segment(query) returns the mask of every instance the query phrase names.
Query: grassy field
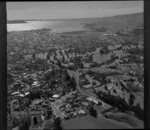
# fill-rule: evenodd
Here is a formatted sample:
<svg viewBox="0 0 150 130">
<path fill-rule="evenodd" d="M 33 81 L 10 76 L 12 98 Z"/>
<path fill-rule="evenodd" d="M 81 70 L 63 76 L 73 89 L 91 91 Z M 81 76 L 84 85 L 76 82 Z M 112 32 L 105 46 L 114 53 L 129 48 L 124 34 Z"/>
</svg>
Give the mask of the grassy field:
<svg viewBox="0 0 150 130">
<path fill-rule="evenodd" d="M 124 113 L 115 113 L 109 112 L 105 114 L 109 117 L 108 118 L 123 122 L 125 122 L 129 124 L 133 127 L 136 128 L 141 128 L 139 129 L 143 128 L 142 129 L 144 128 L 144 124 L 143 121 L 132 116 Z"/>
<path fill-rule="evenodd" d="M 76 118 L 65 121 L 62 122 L 62 124 L 64 129 L 123 129 L 132 128 L 132 127 L 125 123 L 121 123 L 110 119 L 108 119 L 102 116 L 100 116 L 97 118 L 96 118 L 89 116 L 83 116 L 85 117 Z"/>
</svg>

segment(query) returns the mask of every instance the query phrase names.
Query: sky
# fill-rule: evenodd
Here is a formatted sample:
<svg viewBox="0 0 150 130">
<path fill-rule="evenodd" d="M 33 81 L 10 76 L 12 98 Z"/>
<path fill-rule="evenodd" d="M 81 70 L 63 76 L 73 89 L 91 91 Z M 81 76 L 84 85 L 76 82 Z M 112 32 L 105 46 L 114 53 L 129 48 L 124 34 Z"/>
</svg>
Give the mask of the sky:
<svg viewBox="0 0 150 130">
<path fill-rule="evenodd" d="M 8 20 L 13 20 L 18 19 L 16 20 L 29 19 L 56 19 L 81 18 L 98 17 L 102 17 L 118 15 L 125 14 L 130 14 L 134 13 L 143 12 L 144 8 L 143 7 L 144 2 L 142 1 L 82 1 L 78 2 L 74 1 L 70 2 L 62 2 L 58 1 L 60 2 L 7 2 L 7 16 Z"/>
</svg>

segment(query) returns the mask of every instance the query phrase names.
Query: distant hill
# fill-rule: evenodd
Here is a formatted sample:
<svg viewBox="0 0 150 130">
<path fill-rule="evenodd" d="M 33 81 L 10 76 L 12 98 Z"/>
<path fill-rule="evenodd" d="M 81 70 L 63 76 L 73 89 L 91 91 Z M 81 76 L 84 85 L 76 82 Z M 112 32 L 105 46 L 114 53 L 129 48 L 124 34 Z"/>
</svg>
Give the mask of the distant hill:
<svg viewBox="0 0 150 130">
<path fill-rule="evenodd" d="M 85 27 L 87 27 L 95 30 L 96 29 L 98 30 L 102 28 L 109 28 L 109 30 L 114 31 L 114 30 L 117 31 L 117 30 L 119 31 L 123 30 L 126 31 L 130 31 L 137 27 L 143 27 L 144 23 L 144 19 L 143 15 L 144 17 L 143 13 L 136 13 L 136 14 L 120 15 L 115 16 L 111 17 L 107 17 L 95 19 L 95 20 L 91 22 L 87 22 L 85 25 Z"/>
<path fill-rule="evenodd" d="M 105 21 L 115 22 L 127 24 L 128 24 L 143 23 L 144 21 L 143 22 L 144 18 L 143 15 L 144 17 L 143 13 L 138 13 L 134 14 L 122 15 L 112 16 L 114 17 L 108 17 L 101 20 L 103 21 L 107 22 Z"/>
</svg>

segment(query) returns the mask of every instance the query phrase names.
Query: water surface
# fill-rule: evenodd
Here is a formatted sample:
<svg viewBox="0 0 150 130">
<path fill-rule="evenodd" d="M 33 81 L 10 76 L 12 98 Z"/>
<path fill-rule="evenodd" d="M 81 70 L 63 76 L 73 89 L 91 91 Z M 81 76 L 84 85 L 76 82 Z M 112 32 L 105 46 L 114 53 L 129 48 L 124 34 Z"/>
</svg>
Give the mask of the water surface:
<svg viewBox="0 0 150 130">
<path fill-rule="evenodd" d="M 84 26 L 83 22 L 79 21 L 81 20 L 76 21 L 78 20 L 73 21 L 75 20 L 67 21 L 68 20 L 62 21 L 63 20 L 59 21 L 26 21 L 26 23 L 15 23 L 7 24 L 7 28 L 8 32 L 13 31 L 19 31 L 30 30 L 43 29 L 41 28 L 51 29 L 53 33 L 54 32 L 56 33 L 67 32 L 78 31 L 82 31 L 84 30 L 83 26 Z"/>
</svg>

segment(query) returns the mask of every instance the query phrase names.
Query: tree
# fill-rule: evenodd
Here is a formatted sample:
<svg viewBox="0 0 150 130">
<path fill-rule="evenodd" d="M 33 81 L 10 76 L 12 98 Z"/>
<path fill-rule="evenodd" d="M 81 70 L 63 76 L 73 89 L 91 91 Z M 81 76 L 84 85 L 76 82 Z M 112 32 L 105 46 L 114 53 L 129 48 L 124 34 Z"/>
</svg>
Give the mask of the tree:
<svg viewBox="0 0 150 130">
<path fill-rule="evenodd" d="M 46 59 L 46 60 L 50 60 L 50 54 L 48 52 Z"/>
<path fill-rule="evenodd" d="M 62 59 L 62 63 L 65 63 L 65 59 L 63 55 Z"/>
<path fill-rule="evenodd" d="M 131 92 L 129 100 L 129 104 L 132 106 L 134 103 L 135 97 Z"/>
<path fill-rule="evenodd" d="M 69 75 L 67 73 L 66 78 L 67 79 L 65 80 L 70 81 L 70 79 L 71 79 Z"/>
<path fill-rule="evenodd" d="M 36 99 L 40 99 L 40 94 L 38 90 L 31 90 L 30 92 L 29 99 L 32 100 Z"/>
<path fill-rule="evenodd" d="M 21 125 L 19 128 L 19 130 L 29 130 L 29 126 L 27 121 L 26 121 L 22 124 Z"/>
<path fill-rule="evenodd" d="M 62 130 L 61 121 L 60 117 L 56 117 L 53 124 L 54 128 L 54 130 Z"/>
<path fill-rule="evenodd" d="M 91 106 L 89 110 L 90 115 L 96 118 L 97 117 L 97 113 L 96 109 L 93 109 L 95 108 Z"/>
<path fill-rule="evenodd" d="M 82 70 L 84 68 L 84 64 L 81 62 L 79 62 L 78 65 Z"/>
<path fill-rule="evenodd" d="M 37 117 L 34 117 L 33 120 L 33 124 L 36 125 L 38 124 Z"/>
<path fill-rule="evenodd" d="M 12 126 L 14 127 L 19 126 L 19 122 L 17 118 L 14 118 L 12 122 Z"/>
<path fill-rule="evenodd" d="M 141 108 L 139 103 L 135 106 L 134 110 L 135 108 L 134 112 L 135 110 L 135 114 L 139 119 L 144 120 L 144 110 Z"/>
<path fill-rule="evenodd" d="M 33 60 L 35 60 L 36 56 L 34 53 L 32 56 Z"/>
<path fill-rule="evenodd" d="M 72 77 L 70 80 L 68 87 L 70 87 L 74 89 L 76 89 L 76 83 L 74 78 Z"/>
<path fill-rule="evenodd" d="M 24 79 L 21 81 L 29 85 L 30 87 L 32 85 L 33 81 L 33 79 L 31 78 L 27 78 L 29 79 Z"/>
<path fill-rule="evenodd" d="M 57 63 L 59 67 L 62 67 L 62 64 L 60 60 L 59 59 Z"/>
<path fill-rule="evenodd" d="M 117 93 L 116 89 L 113 89 L 113 92 L 116 93 Z"/>
<path fill-rule="evenodd" d="M 31 100 L 28 98 L 24 98 L 23 101 L 26 106 L 29 107 L 30 103 L 31 105 Z"/>
<path fill-rule="evenodd" d="M 108 89 L 106 85 L 105 86 L 105 90 L 109 91 L 108 90 Z"/>
<path fill-rule="evenodd" d="M 7 73 L 7 84 L 10 85 L 14 82 L 13 76 L 9 73 Z"/>
</svg>

